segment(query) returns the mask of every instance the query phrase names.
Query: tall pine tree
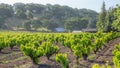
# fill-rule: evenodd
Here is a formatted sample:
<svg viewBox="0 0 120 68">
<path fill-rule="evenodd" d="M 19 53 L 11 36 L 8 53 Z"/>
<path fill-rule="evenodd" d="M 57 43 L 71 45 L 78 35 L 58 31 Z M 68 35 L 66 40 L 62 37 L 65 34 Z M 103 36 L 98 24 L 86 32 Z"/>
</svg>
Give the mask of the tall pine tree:
<svg viewBox="0 0 120 68">
<path fill-rule="evenodd" d="M 117 7 L 115 9 L 114 16 L 115 18 L 112 24 L 112 26 L 116 31 L 120 31 L 120 6 L 118 4 Z"/>
<path fill-rule="evenodd" d="M 106 31 L 111 32 L 109 31 L 113 31 L 112 24 L 115 18 L 114 15 L 115 9 L 110 7 L 108 11 L 107 10 L 106 21 Z"/>
<path fill-rule="evenodd" d="M 103 4 L 101 10 L 101 11 L 98 17 L 97 28 L 99 31 L 106 31 L 107 29 L 106 16 L 107 12 L 105 6 L 105 2 L 103 0 Z"/>
</svg>

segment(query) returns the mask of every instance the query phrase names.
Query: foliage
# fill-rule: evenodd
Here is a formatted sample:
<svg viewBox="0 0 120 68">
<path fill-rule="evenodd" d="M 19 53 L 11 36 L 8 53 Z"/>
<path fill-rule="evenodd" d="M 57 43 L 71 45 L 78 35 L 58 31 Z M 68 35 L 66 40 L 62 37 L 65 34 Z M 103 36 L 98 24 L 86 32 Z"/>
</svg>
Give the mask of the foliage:
<svg viewBox="0 0 120 68">
<path fill-rule="evenodd" d="M 9 46 L 10 41 L 8 40 L 6 39 L 8 38 L 3 38 L 6 36 L 0 36 L 0 53 L 1 51 L 1 50 Z"/>
<path fill-rule="evenodd" d="M 42 49 L 40 48 L 37 49 L 35 46 L 35 45 L 29 43 L 25 45 L 21 45 L 20 48 L 24 53 L 25 55 L 31 58 L 34 64 L 38 64 L 39 60 L 37 59 L 45 54 L 44 53 Z"/>
<path fill-rule="evenodd" d="M 99 13 L 97 25 L 97 29 L 101 31 L 106 31 L 106 19 L 105 21 L 106 13 L 105 2 L 103 2 L 103 3 L 100 14 Z"/>
<path fill-rule="evenodd" d="M 26 14 L 21 10 L 20 9 L 16 10 L 16 12 L 15 16 L 18 18 L 23 19 L 27 19 L 27 18 Z"/>
<path fill-rule="evenodd" d="M 26 12 L 25 5 L 24 3 L 15 3 L 13 6 L 13 7 L 15 10 L 14 9 L 15 15 L 15 17 L 22 19 L 26 19 L 27 17 L 25 13 Z"/>
<path fill-rule="evenodd" d="M 42 26 L 42 22 L 38 19 L 32 19 L 31 22 L 32 28 L 38 29 L 39 28 Z"/>
<path fill-rule="evenodd" d="M 17 45 L 16 38 L 17 37 L 13 37 L 12 39 L 12 37 L 9 39 L 10 43 L 9 43 L 12 50 L 13 48 L 13 47 Z"/>
<path fill-rule="evenodd" d="M 95 38 L 95 40 L 93 44 L 93 49 L 95 54 L 99 49 L 101 49 L 102 46 L 104 42 L 103 41 L 102 42 L 103 38 Z"/>
<path fill-rule="evenodd" d="M 114 50 L 113 53 L 114 55 L 113 60 L 115 67 L 115 68 L 119 68 L 120 66 L 120 44 L 119 44 L 117 45 L 116 45 Z"/>
<path fill-rule="evenodd" d="M 60 54 L 56 54 L 56 58 L 55 58 L 57 62 L 61 63 L 62 64 L 62 68 L 68 68 L 69 62 L 67 56 L 67 54 L 62 54 L 58 53 Z"/>
<path fill-rule="evenodd" d="M 107 32 L 114 31 L 114 27 L 113 29 L 112 24 L 115 18 L 114 14 L 115 10 L 114 8 L 109 8 L 108 12 L 107 10 L 106 19 L 106 24 L 107 22 L 106 26 L 107 24 L 106 30 Z"/>
<path fill-rule="evenodd" d="M 4 28 L 5 26 L 5 20 L 8 18 L 12 17 L 14 13 L 13 10 L 12 6 L 7 4 L 2 4 L 4 3 L 0 4 L 0 28 Z"/>
<path fill-rule="evenodd" d="M 31 20 L 27 20 L 29 21 L 25 21 L 23 24 L 23 27 L 27 30 L 29 30 L 27 31 L 31 30 Z"/>
<path fill-rule="evenodd" d="M 33 17 L 33 13 L 28 10 L 29 11 L 26 11 L 27 20 L 28 19 L 32 19 Z"/>
<path fill-rule="evenodd" d="M 106 19 L 105 18 L 107 13 L 106 10 L 105 6 L 105 2 L 104 1 L 101 9 L 101 11 L 98 17 L 97 28 L 99 31 L 106 31 L 107 23 L 106 24 Z"/>
<path fill-rule="evenodd" d="M 76 57 L 77 61 L 80 58 L 84 58 L 82 59 L 87 60 L 87 58 L 89 55 L 91 53 L 96 50 L 97 51 L 103 46 L 111 40 L 116 38 L 120 37 L 120 33 L 116 32 L 104 33 L 99 32 L 97 33 L 85 33 L 87 32 L 79 33 L 39 33 L 35 32 L 37 33 L 25 32 L 0 32 L 0 50 L 5 49 L 3 48 L 19 45 L 20 47 L 20 48 L 25 55 L 29 57 L 33 60 L 33 63 L 37 64 L 38 62 L 38 58 L 42 56 L 47 56 L 48 60 L 53 54 L 55 54 L 59 52 L 59 50 L 58 46 L 53 45 L 56 44 L 60 44 L 65 46 L 71 49 Z M 119 53 L 120 47 L 118 46 L 116 46 L 114 51 L 113 52 L 114 56 L 113 60 L 115 65 L 119 65 Z M 61 63 L 65 61 L 61 60 Z"/>
<path fill-rule="evenodd" d="M 65 26 L 65 29 L 69 31 L 78 30 L 80 30 L 87 27 L 88 21 L 88 19 L 87 18 L 83 18 L 73 17 L 68 19 L 67 19 L 64 26 Z"/>
<path fill-rule="evenodd" d="M 57 53 L 59 49 L 58 46 L 54 46 L 52 43 L 48 42 L 43 42 L 40 47 L 44 50 L 44 52 L 48 59 L 49 61 L 50 56 L 54 54 L 55 53 Z"/>
<path fill-rule="evenodd" d="M 14 13 L 11 5 L 5 4 L 0 4 L 0 18 L 5 18 L 5 19 L 13 16 L 13 12 Z"/>
<path fill-rule="evenodd" d="M 81 39 L 80 43 L 79 43 L 71 48 L 73 49 L 75 55 L 79 58 L 83 57 L 85 61 L 86 59 L 87 61 L 87 58 L 91 51 L 91 44 L 92 46 L 91 41 L 89 38 L 85 37 L 86 35 Z"/>
<path fill-rule="evenodd" d="M 50 30 L 54 31 L 54 29 L 58 27 L 58 24 L 57 23 L 53 23 L 51 20 L 50 22 L 46 23 L 46 28 Z"/>
<path fill-rule="evenodd" d="M 117 6 L 117 7 L 114 13 L 115 19 L 112 24 L 113 28 L 117 30 L 118 31 L 120 31 L 120 6 Z"/>
<path fill-rule="evenodd" d="M 119 12 L 120 8 L 117 4 L 117 7 L 115 8 L 111 8 L 110 6 L 109 10 L 106 11 L 105 6 L 105 2 L 103 2 L 102 9 L 100 13 L 99 13 L 97 25 L 96 25 L 98 30 L 101 31 L 108 31 L 106 32 L 115 31 L 119 31 L 120 30 L 119 26 L 120 27 L 119 23 L 119 19 L 120 11 Z"/>
<path fill-rule="evenodd" d="M 9 25 L 9 22 L 13 24 L 18 24 L 16 20 L 15 22 L 14 19 L 20 21 L 18 20 L 22 20 L 24 21 L 29 20 L 34 18 L 38 18 L 42 23 L 42 24 L 46 24 L 47 26 L 42 25 L 42 27 L 44 27 L 53 31 L 54 29 L 54 28 L 58 27 L 62 27 L 65 28 L 66 26 L 65 27 L 66 20 L 70 19 L 72 17 L 76 17 L 81 19 L 81 21 L 78 26 L 74 29 L 81 29 L 84 27 L 80 25 L 85 25 L 84 29 L 85 27 L 86 29 L 86 25 L 89 24 L 85 22 L 87 21 L 88 22 L 91 17 L 91 22 L 90 27 L 93 28 L 95 27 L 97 19 L 96 20 L 96 15 L 97 17 L 98 13 L 92 10 L 88 9 L 82 9 L 70 8 L 72 7 L 57 5 L 59 4 L 53 5 L 49 4 L 45 5 L 40 4 L 26 3 L 28 4 L 20 3 L 15 3 L 13 6 L 9 5 L 5 4 L 5 6 L 7 5 L 7 9 L 6 7 L 2 8 L 0 8 L 0 20 L 1 18 L 2 17 L 6 17 L 11 19 L 7 20 L 6 18 L 4 19 L 8 21 L 7 22 L 8 27 L 17 27 L 17 25 Z M 4 6 L 2 3 L 1 5 L 0 3 L 1 7 Z M 46 20 L 48 21 L 44 22 L 42 21 Z M 0 24 L 3 23 L 2 21 Z M 23 21 L 21 24 L 24 23 Z M 2 18 L 2 20 L 3 19 L 5 18 Z M 85 23 L 82 23 L 83 22 Z"/>
</svg>

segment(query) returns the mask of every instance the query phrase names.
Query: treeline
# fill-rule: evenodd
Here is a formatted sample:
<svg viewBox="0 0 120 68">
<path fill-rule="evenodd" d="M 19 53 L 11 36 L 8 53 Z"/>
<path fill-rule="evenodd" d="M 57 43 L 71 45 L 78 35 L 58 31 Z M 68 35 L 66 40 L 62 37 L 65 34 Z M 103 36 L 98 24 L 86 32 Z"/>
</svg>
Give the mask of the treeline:
<svg viewBox="0 0 120 68">
<path fill-rule="evenodd" d="M 60 27 L 65 28 L 65 29 L 70 31 L 75 30 L 80 30 L 84 28 L 91 27 L 89 28 L 94 28 L 96 27 L 97 17 L 98 13 L 92 10 L 86 9 L 81 9 L 73 8 L 66 6 L 61 6 L 57 4 L 55 5 L 48 4 L 46 5 L 31 3 L 26 4 L 22 3 L 15 3 L 14 5 L 10 5 L 1 3 L 0 6 L 0 28 L 3 29 L 7 29 L 8 27 L 12 29 L 12 27 L 22 28 L 26 29 L 27 30 L 33 30 L 31 29 L 37 30 L 39 28 L 45 28 L 49 30 L 54 31 L 55 28 Z M 8 20 L 9 18 L 13 18 L 23 20 L 21 23 L 22 26 L 21 26 L 18 24 L 15 26 L 9 26 L 9 21 L 6 22 L 7 18 Z M 12 24 L 14 24 L 18 22 L 12 22 Z"/>
<path fill-rule="evenodd" d="M 26 4 L 22 3 L 15 3 L 14 5 L 10 5 L 1 3 L 0 6 L 0 29 L 10 29 L 12 30 L 15 26 L 17 29 L 22 28 L 24 30 L 32 30 L 47 29 L 49 31 L 54 31 L 56 27 L 57 28 L 59 27 L 64 28 L 68 31 L 79 30 L 81 30 L 85 28 L 96 28 L 101 31 L 120 31 L 120 12 L 120 7 L 118 4 L 117 6 L 113 8 L 109 8 L 107 11 L 105 7 L 105 3 L 104 1 L 101 10 L 101 11 L 98 16 L 98 13 L 92 10 L 86 9 L 81 9 L 73 8 L 66 6 L 61 6 L 57 4 L 55 5 L 48 4 L 46 5 L 31 3 Z"/>
</svg>

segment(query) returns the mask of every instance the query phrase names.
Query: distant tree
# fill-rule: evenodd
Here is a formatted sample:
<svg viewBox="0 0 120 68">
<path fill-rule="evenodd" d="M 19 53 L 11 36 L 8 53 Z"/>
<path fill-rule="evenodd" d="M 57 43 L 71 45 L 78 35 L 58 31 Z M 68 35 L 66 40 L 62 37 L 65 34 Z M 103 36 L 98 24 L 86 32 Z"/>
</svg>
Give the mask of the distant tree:
<svg viewBox="0 0 120 68">
<path fill-rule="evenodd" d="M 3 4 L 0 4 L 0 27 L 1 29 L 4 24 L 5 26 L 5 19 L 6 19 L 13 16 L 13 12 L 14 13 L 11 5 L 5 4 L 1 3 Z"/>
<path fill-rule="evenodd" d="M 18 18 L 23 19 L 27 19 L 27 17 L 25 13 L 25 12 L 22 11 L 18 9 L 17 11 L 16 9 L 16 14 L 14 15 Z"/>
<path fill-rule="evenodd" d="M 25 5 L 26 10 L 28 10 L 33 13 L 42 14 L 45 9 L 45 5 L 39 4 L 29 3 Z"/>
<path fill-rule="evenodd" d="M 79 27 L 79 30 L 86 28 L 87 28 L 88 20 L 90 19 L 86 18 L 81 18 L 79 24 L 78 29 Z"/>
<path fill-rule="evenodd" d="M 66 30 L 70 32 L 73 31 L 75 26 L 74 25 L 76 22 L 75 21 L 70 19 L 71 20 L 66 20 L 65 25 L 64 25 Z"/>
<path fill-rule="evenodd" d="M 54 23 L 50 22 L 49 22 L 46 27 L 47 27 L 47 29 L 54 31 L 54 29 L 58 27 L 58 24 L 53 22 Z"/>
<path fill-rule="evenodd" d="M 15 12 L 18 10 L 20 10 L 24 12 L 26 11 L 25 4 L 23 3 L 15 3 L 13 6 Z"/>
<path fill-rule="evenodd" d="M 109 11 L 108 9 L 106 17 L 106 21 L 107 25 L 106 23 L 107 28 L 106 26 L 106 31 L 111 32 L 109 31 L 113 31 L 112 24 L 115 18 L 114 13 L 115 9 L 113 8 L 109 8 Z"/>
<path fill-rule="evenodd" d="M 66 30 L 71 31 L 76 30 L 80 30 L 87 27 L 88 21 L 88 19 L 84 18 L 73 17 L 71 18 L 66 20 L 65 26 L 64 24 Z"/>
<path fill-rule="evenodd" d="M 102 8 L 100 13 L 99 13 L 97 25 L 97 29 L 101 31 L 106 31 L 107 27 L 106 18 L 105 19 L 107 12 L 105 6 L 105 2 L 103 2 Z"/>
<path fill-rule="evenodd" d="M 42 22 L 38 19 L 32 19 L 31 22 L 32 28 L 35 28 L 35 30 L 41 27 L 42 27 Z"/>
<path fill-rule="evenodd" d="M 25 13 L 26 13 L 26 11 L 25 4 L 23 3 L 16 3 L 13 5 L 14 9 L 15 15 L 17 18 L 26 19 L 27 17 Z"/>
<path fill-rule="evenodd" d="M 4 19 L 0 17 L 0 27 L 1 29 L 3 25 L 4 27 Z"/>
<path fill-rule="evenodd" d="M 27 20 L 29 21 L 25 21 L 23 24 L 23 27 L 27 30 L 29 30 L 27 31 L 31 30 L 31 20 Z"/>
<path fill-rule="evenodd" d="M 90 27 L 91 28 L 96 28 L 97 18 L 98 17 L 94 18 L 88 18 L 89 21 L 88 22 L 89 26 L 87 26 L 87 28 Z"/>
<path fill-rule="evenodd" d="M 14 13 L 11 5 L 5 4 L 0 4 L 0 17 L 5 18 L 5 19 L 13 16 L 13 12 Z"/>
<path fill-rule="evenodd" d="M 27 20 L 28 19 L 33 19 L 33 13 L 31 11 L 27 10 L 26 13 Z"/>
<path fill-rule="evenodd" d="M 55 22 L 52 20 L 48 20 L 44 19 L 46 20 L 42 21 L 43 27 L 44 27 L 52 31 L 55 31 L 53 30 L 59 26 L 59 25 Z"/>
</svg>

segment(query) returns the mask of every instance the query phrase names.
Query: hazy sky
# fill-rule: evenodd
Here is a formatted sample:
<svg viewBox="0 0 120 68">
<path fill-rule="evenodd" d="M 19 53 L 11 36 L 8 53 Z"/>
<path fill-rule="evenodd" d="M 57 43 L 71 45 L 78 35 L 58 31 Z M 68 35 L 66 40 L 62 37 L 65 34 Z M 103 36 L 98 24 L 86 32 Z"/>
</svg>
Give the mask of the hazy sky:
<svg viewBox="0 0 120 68">
<path fill-rule="evenodd" d="M 103 3 L 103 0 L 0 0 L 0 4 L 1 3 L 13 4 L 17 2 L 28 3 L 35 3 L 44 4 L 44 5 L 49 3 L 52 4 L 56 4 L 65 5 L 75 8 L 82 9 L 80 8 L 85 8 L 94 10 L 98 12 L 100 12 L 102 3 Z M 106 3 L 106 7 L 108 10 L 108 7 L 115 6 L 116 4 L 120 4 L 120 0 L 104 0 Z"/>
</svg>

